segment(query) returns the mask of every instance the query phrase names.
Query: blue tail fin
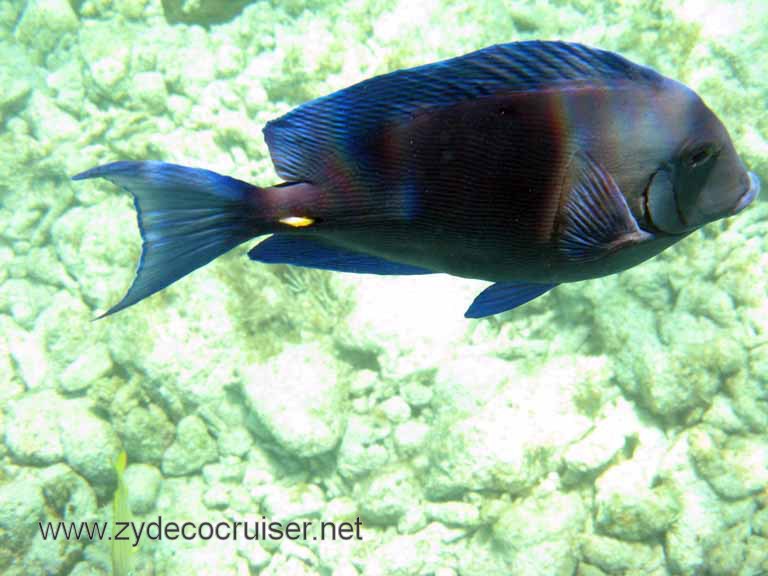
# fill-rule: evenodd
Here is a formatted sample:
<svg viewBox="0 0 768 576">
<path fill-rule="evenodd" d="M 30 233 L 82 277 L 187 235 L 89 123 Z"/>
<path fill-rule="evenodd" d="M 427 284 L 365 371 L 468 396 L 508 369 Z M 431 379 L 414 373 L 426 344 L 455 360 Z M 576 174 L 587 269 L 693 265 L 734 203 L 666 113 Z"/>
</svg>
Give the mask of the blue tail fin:
<svg viewBox="0 0 768 576">
<path fill-rule="evenodd" d="M 128 307 L 153 294 L 247 240 L 265 232 L 259 230 L 249 199 L 258 189 L 250 184 L 206 170 L 186 167 L 162 162 L 145 162 L 123 161 L 100 166 L 76 175 L 72 179 L 104 178 L 129 191 L 133 196 L 143 243 L 141 258 L 132 285 L 121 301 L 101 316 L 106 316 Z"/>
</svg>

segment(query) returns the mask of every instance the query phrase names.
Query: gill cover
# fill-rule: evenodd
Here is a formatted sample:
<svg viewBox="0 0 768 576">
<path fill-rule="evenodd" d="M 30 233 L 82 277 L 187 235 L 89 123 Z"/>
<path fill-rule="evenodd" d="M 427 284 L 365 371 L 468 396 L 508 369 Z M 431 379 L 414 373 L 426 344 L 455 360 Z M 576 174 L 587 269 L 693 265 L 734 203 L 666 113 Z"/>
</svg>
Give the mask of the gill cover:
<svg viewBox="0 0 768 576">
<path fill-rule="evenodd" d="M 646 206 L 647 216 L 654 227 L 661 231 L 669 233 L 682 233 L 687 227 L 680 212 L 675 193 L 675 188 L 673 178 L 668 168 L 662 168 L 654 174 L 649 184 L 646 194 Z"/>
<path fill-rule="evenodd" d="M 711 174 L 718 154 L 712 145 L 704 145 L 686 154 L 672 166 L 668 165 L 660 169 L 652 178 L 647 191 L 647 206 L 650 218 L 657 228 L 667 233 L 684 233 L 714 219 L 712 215 L 705 213 L 700 205 L 701 195 Z"/>
</svg>

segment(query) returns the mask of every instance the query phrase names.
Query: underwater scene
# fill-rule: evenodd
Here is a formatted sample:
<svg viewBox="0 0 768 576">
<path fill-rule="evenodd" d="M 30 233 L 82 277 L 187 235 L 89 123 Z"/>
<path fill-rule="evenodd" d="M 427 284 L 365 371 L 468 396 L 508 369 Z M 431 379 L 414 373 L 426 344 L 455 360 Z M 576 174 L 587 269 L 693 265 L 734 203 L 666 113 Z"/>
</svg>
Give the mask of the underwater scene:
<svg viewBox="0 0 768 576">
<path fill-rule="evenodd" d="M 517 576 L 768 576 L 768 204 L 758 193 L 768 180 L 768 5 L 764 0 L 0 0 L 0 575 Z"/>
</svg>

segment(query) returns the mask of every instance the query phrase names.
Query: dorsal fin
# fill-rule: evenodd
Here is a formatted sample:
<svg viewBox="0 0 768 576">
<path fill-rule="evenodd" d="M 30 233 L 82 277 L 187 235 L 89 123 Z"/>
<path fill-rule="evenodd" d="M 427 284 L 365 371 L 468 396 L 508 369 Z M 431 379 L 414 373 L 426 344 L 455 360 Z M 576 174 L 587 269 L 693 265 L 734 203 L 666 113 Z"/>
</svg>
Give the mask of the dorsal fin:
<svg viewBox="0 0 768 576">
<path fill-rule="evenodd" d="M 320 181 L 328 168 L 329 159 L 336 158 L 343 163 L 355 158 L 361 135 L 382 126 L 411 117 L 423 110 L 438 108 L 481 97 L 507 93 L 564 87 L 569 84 L 608 83 L 625 80 L 649 83 L 659 82 L 663 77 L 649 68 L 637 65 L 614 53 L 573 43 L 536 41 L 525 41 L 491 46 L 469 54 L 434 63 L 381 75 L 307 103 L 266 125 L 264 132 L 279 177 L 289 181 Z"/>
</svg>

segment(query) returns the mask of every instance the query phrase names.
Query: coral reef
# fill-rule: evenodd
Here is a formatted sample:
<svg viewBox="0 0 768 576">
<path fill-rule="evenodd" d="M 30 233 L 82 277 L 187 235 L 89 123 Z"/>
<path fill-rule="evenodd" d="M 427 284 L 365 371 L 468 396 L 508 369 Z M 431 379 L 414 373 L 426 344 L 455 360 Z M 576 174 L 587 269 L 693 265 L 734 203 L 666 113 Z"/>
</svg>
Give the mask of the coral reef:
<svg viewBox="0 0 768 576">
<path fill-rule="evenodd" d="M 628 0 L 621 3 L 553 0 L 501 3 L 490 0 L 356 1 L 0 0 L 0 537 L 1 574 L 108 574 L 111 565 L 108 541 L 41 538 L 37 522 L 109 522 L 117 452 L 129 455 L 124 477 L 134 521 L 257 522 L 313 522 L 307 538 L 142 541 L 134 562 L 134 574 L 227 574 L 367 576 L 608 575 L 759 575 L 768 571 L 768 204 L 760 202 L 736 218 L 710 225 L 653 260 L 617 276 L 562 287 L 518 310 L 482 321 L 466 321 L 461 314 L 483 283 L 446 277 L 374 278 L 253 265 L 242 247 L 130 310 L 94 323 L 90 320 L 114 303 L 129 282 L 140 247 L 129 197 L 103 181 L 72 184 L 68 175 L 114 159 L 161 159 L 202 166 L 261 184 L 277 182 L 260 130 L 264 123 L 302 102 L 375 74 L 462 53 L 491 43 L 532 38 L 568 38 L 615 50 L 692 85 L 724 120 L 746 162 L 768 183 L 768 60 L 765 53 L 768 6 L 763 0 Z M 318 534 L 322 521 L 353 524 L 360 518 L 361 541 Z"/>
</svg>

